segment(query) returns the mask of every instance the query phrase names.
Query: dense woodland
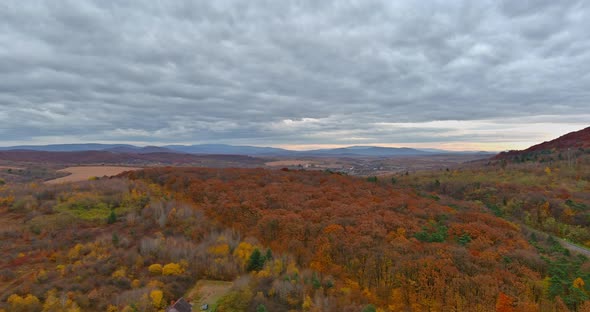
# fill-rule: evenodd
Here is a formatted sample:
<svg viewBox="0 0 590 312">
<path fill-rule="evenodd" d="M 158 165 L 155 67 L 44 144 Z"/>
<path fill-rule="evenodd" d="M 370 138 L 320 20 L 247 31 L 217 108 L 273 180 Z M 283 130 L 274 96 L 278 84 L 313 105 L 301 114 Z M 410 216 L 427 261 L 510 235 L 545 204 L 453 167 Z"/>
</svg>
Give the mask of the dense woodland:
<svg viewBox="0 0 590 312">
<path fill-rule="evenodd" d="M 515 221 L 535 229 L 558 236 L 567 240 L 590 248 L 590 150 L 578 149 L 574 151 L 542 151 L 522 153 L 512 157 L 491 162 L 484 166 L 465 167 L 455 170 L 447 170 L 423 172 L 409 176 L 400 175 L 392 177 L 400 188 L 411 187 L 419 192 L 434 193 L 449 196 L 456 199 L 481 202 L 493 213 L 500 217 Z"/>
<path fill-rule="evenodd" d="M 530 231 L 517 220 L 495 215 L 488 202 L 439 191 L 455 177 L 459 180 L 468 175 L 458 171 L 437 173 L 438 183 L 429 176 L 412 174 L 395 178 L 360 179 L 327 172 L 250 169 L 155 168 L 125 174 L 121 177 L 63 185 L 7 184 L 0 187 L 0 247 L 5 255 L 0 261 L 0 308 L 9 311 L 160 311 L 171 301 L 189 293 L 197 281 L 204 279 L 234 281 L 233 288 L 212 308 L 221 311 L 589 311 L 590 263 L 585 257 L 569 252 L 555 238 Z M 550 174 L 565 173 L 552 167 Z"/>
</svg>

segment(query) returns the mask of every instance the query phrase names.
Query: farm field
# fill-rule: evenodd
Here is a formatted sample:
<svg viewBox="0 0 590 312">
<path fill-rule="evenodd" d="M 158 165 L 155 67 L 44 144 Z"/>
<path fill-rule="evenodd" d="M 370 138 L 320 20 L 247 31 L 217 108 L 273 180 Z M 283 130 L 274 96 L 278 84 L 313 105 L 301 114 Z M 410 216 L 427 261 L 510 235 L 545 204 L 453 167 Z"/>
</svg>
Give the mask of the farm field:
<svg viewBox="0 0 590 312">
<path fill-rule="evenodd" d="M 77 166 L 75 167 L 70 167 L 63 169 L 57 171 L 62 172 L 70 173 L 70 175 L 63 177 L 47 181 L 44 183 L 51 184 L 56 184 L 74 182 L 83 181 L 87 180 L 92 177 L 113 176 L 121 173 L 127 171 L 138 170 L 142 168 L 132 167 L 106 166 Z"/>
<path fill-rule="evenodd" d="M 20 167 L 10 166 L 6 166 L 0 165 L 0 170 L 22 170 L 25 168 Z"/>
</svg>

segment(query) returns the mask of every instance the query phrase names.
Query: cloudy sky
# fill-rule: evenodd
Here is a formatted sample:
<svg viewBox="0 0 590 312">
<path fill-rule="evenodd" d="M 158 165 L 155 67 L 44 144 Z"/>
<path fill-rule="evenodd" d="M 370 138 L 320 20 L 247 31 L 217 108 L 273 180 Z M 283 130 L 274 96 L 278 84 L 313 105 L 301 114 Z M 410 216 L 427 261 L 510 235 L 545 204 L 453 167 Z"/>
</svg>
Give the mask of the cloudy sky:
<svg viewBox="0 0 590 312">
<path fill-rule="evenodd" d="M 299 148 L 351 145 L 377 145 L 489 150 L 520 148 L 590 125 L 590 1 L 531 1 L 375 1 L 371 0 L 249 1 L 118 1 L 22 1 L 4 0 L 0 2 L 0 145 L 91 142 L 121 142 L 141 144 L 195 143 L 222 143 Z"/>
</svg>

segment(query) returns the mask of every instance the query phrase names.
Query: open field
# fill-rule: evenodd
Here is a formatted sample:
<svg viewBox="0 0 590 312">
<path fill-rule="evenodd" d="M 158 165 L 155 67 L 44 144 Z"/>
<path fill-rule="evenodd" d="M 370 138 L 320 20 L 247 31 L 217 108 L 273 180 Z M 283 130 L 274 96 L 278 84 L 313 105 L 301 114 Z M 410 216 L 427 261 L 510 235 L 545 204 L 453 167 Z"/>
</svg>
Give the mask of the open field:
<svg viewBox="0 0 590 312">
<path fill-rule="evenodd" d="M 127 171 L 138 170 L 142 168 L 132 167 L 106 166 L 78 166 L 74 167 L 70 167 L 63 169 L 57 171 L 70 173 L 70 175 L 63 177 L 47 181 L 44 183 L 51 184 L 55 184 L 72 182 L 83 181 L 87 180 L 92 177 L 113 176 L 121 173 Z"/>
<path fill-rule="evenodd" d="M 455 167 L 459 165 L 463 166 L 475 161 L 487 161 L 490 155 L 468 154 L 450 154 L 448 155 L 401 156 L 391 157 L 317 157 L 287 158 L 283 159 L 276 157 L 264 164 L 268 167 L 273 168 L 284 167 L 295 170 L 299 169 L 312 170 L 329 170 L 357 176 L 380 175 L 384 175 L 394 173 L 413 172 L 425 170 L 437 170 Z"/>
<path fill-rule="evenodd" d="M 25 169 L 21 167 L 7 166 L 1 166 L 0 164 L 0 170 L 7 170 L 11 169 L 12 170 L 22 170 Z"/>
<path fill-rule="evenodd" d="M 193 305 L 193 311 L 201 311 L 200 307 L 205 304 L 210 305 L 208 310 L 213 311 L 216 303 L 219 299 L 229 291 L 234 284 L 230 282 L 211 280 L 199 280 L 196 284 L 194 288 L 188 293 L 187 298 Z"/>
</svg>

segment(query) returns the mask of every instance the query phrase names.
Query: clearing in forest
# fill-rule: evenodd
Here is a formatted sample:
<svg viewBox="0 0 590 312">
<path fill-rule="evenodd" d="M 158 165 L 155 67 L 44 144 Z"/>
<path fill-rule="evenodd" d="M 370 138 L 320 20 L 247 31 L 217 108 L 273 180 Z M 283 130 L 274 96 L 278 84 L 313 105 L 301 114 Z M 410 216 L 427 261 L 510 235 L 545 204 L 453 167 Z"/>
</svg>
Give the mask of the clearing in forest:
<svg viewBox="0 0 590 312">
<path fill-rule="evenodd" d="M 25 169 L 21 167 L 7 166 L 0 165 L 0 170 L 23 170 Z"/>
<path fill-rule="evenodd" d="M 119 174 L 126 171 L 138 170 L 142 168 L 131 167 L 109 166 L 79 166 L 75 167 L 70 167 L 63 169 L 57 171 L 70 173 L 70 175 L 63 177 L 47 181 L 44 183 L 51 184 L 57 184 L 62 183 L 84 181 L 94 177 L 111 176 Z"/>
<path fill-rule="evenodd" d="M 213 280 L 199 280 L 193 289 L 189 291 L 186 298 L 189 302 L 193 304 L 193 311 L 201 311 L 200 307 L 204 304 L 210 305 L 208 311 L 214 311 L 214 308 L 218 300 L 230 290 L 234 283 L 230 282 Z"/>
</svg>

